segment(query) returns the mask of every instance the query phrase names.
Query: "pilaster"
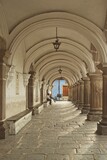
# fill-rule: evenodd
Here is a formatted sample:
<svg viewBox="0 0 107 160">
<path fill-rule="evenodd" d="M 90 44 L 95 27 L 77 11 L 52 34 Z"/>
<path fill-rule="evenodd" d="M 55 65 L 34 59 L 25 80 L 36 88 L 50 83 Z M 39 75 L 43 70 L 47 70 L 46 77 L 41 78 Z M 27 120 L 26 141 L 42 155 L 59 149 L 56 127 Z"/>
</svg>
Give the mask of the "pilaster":
<svg viewBox="0 0 107 160">
<path fill-rule="evenodd" d="M 32 114 L 34 115 L 34 103 L 35 97 L 34 96 L 35 94 L 34 93 L 35 79 L 35 74 L 37 74 L 33 71 L 29 72 L 30 76 L 31 75 L 29 79 L 28 88 L 28 109 L 32 110 Z"/>
</svg>

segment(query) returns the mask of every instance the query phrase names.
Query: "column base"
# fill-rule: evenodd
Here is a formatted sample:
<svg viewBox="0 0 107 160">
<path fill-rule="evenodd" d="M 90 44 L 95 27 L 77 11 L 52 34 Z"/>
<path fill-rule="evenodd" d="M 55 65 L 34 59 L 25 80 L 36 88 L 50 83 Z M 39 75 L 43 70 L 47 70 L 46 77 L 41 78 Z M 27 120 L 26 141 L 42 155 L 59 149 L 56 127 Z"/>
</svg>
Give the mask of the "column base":
<svg viewBox="0 0 107 160">
<path fill-rule="evenodd" d="M 77 107 L 78 104 L 77 101 L 74 101 L 73 104 Z"/>
<path fill-rule="evenodd" d="M 87 116 L 87 120 L 92 121 L 98 121 L 102 119 L 102 113 L 103 112 L 99 111 L 94 112 L 96 111 L 92 112 L 93 111 L 89 112 Z"/>
<path fill-rule="evenodd" d="M 100 122 L 98 122 L 97 125 L 97 129 L 96 133 L 100 135 L 107 135 L 107 125 L 104 125 Z"/>
<path fill-rule="evenodd" d="M 88 114 L 90 109 L 90 107 L 88 106 L 83 106 L 82 110 L 81 111 L 82 114 Z"/>
<path fill-rule="evenodd" d="M 31 111 L 32 111 L 32 115 L 35 115 L 35 109 L 32 107 L 27 108 Z"/>
<path fill-rule="evenodd" d="M 0 122 L 0 139 L 5 139 L 7 137 L 8 133 L 8 129 L 5 122 Z"/>
<path fill-rule="evenodd" d="M 35 109 L 34 108 L 30 109 L 32 110 L 32 115 L 35 115 Z"/>
<path fill-rule="evenodd" d="M 83 106 L 84 106 L 83 103 L 81 103 L 78 105 L 78 109 L 82 110 Z"/>
</svg>

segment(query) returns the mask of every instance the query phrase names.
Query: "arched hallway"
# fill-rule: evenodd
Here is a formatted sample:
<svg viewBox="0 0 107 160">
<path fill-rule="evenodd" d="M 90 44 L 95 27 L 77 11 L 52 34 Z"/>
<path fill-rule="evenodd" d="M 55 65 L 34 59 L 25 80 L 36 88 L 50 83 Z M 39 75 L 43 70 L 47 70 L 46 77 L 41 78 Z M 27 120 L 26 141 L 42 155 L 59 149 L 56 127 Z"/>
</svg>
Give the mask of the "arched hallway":
<svg viewBox="0 0 107 160">
<path fill-rule="evenodd" d="M 5 139 L 0 141 L 0 160 L 106 160 L 107 158 L 107 136 L 103 136 L 95 134 L 97 122 L 87 121 L 86 120 L 86 114 L 81 114 L 80 110 L 77 109 L 71 102 L 67 101 L 57 101 L 57 102 L 50 105 L 44 109 L 41 113 L 42 114 L 34 115 L 31 121 L 16 135 L 9 136 Z"/>
<path fill-rule="evenodd" d="M 45 124 L 45 119 L 41 119 L 41 115 L 43 117 L 48 116 L 53 119 L 56 115 L 55 123 L 57 119 L 57 113 L 54 115 L 53 106 L 51 109 L 47 108 L 47 100 L 50 92 L 54 96 L 55 100 L 70 100 L 78 109 L 73 113 L 69 109 L 62 112 L 63 106 L 59 109 L 57 107 L 58 101 L 55 105 L 56 111 L 63 114 L 58 117 L 60 118 L 67 115 L 66 122 L 72 116 L 69 114 L 81 113 L 76 117 L 79 121 L 75 124 L 77 130 L 94 124 L 98 135 L 107 135 L 107 0 L 61 0 L 61 2 L 56 0 L 46 0 L 45 4 L 44 1 L 32 0 L 27 1 L 23 0 L 19 3 L 19 0 L 0 0 L 0 142 L 10 134 L 15 135 L 12 141 L 18 137 L 16 134 L 29 122 L 32 120 L 31 124 L 37 124 L 35 132 L 39 131 L 38 118 Z M 67 132 L 69 128 L 76 130 L 70 124 L 68 128 L 65 121 L 63 122 L 59 120 L 58 127 L 57 127 L 56 122 L 54 128 L 57 134 L 61 125 L 65 123 L 61 130 L 61 134 Z M 84 116 L 87 120 L 84 125 L 79 124 Z M 40 116 L 35 115 L 43 111 Z M 42 130 L 46 127 L 42 126 Z M 58 139 L 58 135 L 56 135 L 57 141 Z M 78 149 L 75 149 L 77 154 Z"/>
</svg>

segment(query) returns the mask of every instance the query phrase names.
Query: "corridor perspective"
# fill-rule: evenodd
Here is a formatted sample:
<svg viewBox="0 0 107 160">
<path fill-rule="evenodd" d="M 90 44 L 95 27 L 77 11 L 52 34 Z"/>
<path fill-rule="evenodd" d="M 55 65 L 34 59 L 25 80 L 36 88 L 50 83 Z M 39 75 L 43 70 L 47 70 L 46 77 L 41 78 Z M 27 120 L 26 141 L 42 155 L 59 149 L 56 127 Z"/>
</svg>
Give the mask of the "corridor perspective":
<svg viewBox="0 0 107 160">
<path fill-rule="evenodd" d="M 65 101 L 58 101 L 50 105 L 46 108 L 44 110 L 41 114 L 37 115 L 35 115 L 32 119 L 28 124 L 28 125 L 23 128 L 20 133 L 19 133 L 15 136 L 9 136 L 7 139 L 0 141 L 0 160 L 107 160 L 107 136 L 95 135 L 96 129 L 96 122 L 87 121 L 86 119 L 86 115 L 80 113 L 80 109 L 79 111 L 71 102 Z"/>
<path fill-rule="evenodd" d="M 23 0 L 0 0 L 0 160 L 83 160 L 107 160 L 107 87 L 107 0 Z"/>
</svg>

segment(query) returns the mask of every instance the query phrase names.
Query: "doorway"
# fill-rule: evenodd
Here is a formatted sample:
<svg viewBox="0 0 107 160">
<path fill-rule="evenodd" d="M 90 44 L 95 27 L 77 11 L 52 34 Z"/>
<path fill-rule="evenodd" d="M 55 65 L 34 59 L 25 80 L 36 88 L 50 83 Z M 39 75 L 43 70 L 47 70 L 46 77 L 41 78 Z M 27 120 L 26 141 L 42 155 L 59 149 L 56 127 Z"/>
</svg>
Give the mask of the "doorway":
<svg viewBox="0 0 107 160">
<path fill-rule="evenodd" d="M 53 82 L 52 87 L 53 85 L 52 90 L 52 97 L 56 100 L 68 100 L 68 84 L 66 80 L 62 79 L 57 79 Z"/>
</svg>

